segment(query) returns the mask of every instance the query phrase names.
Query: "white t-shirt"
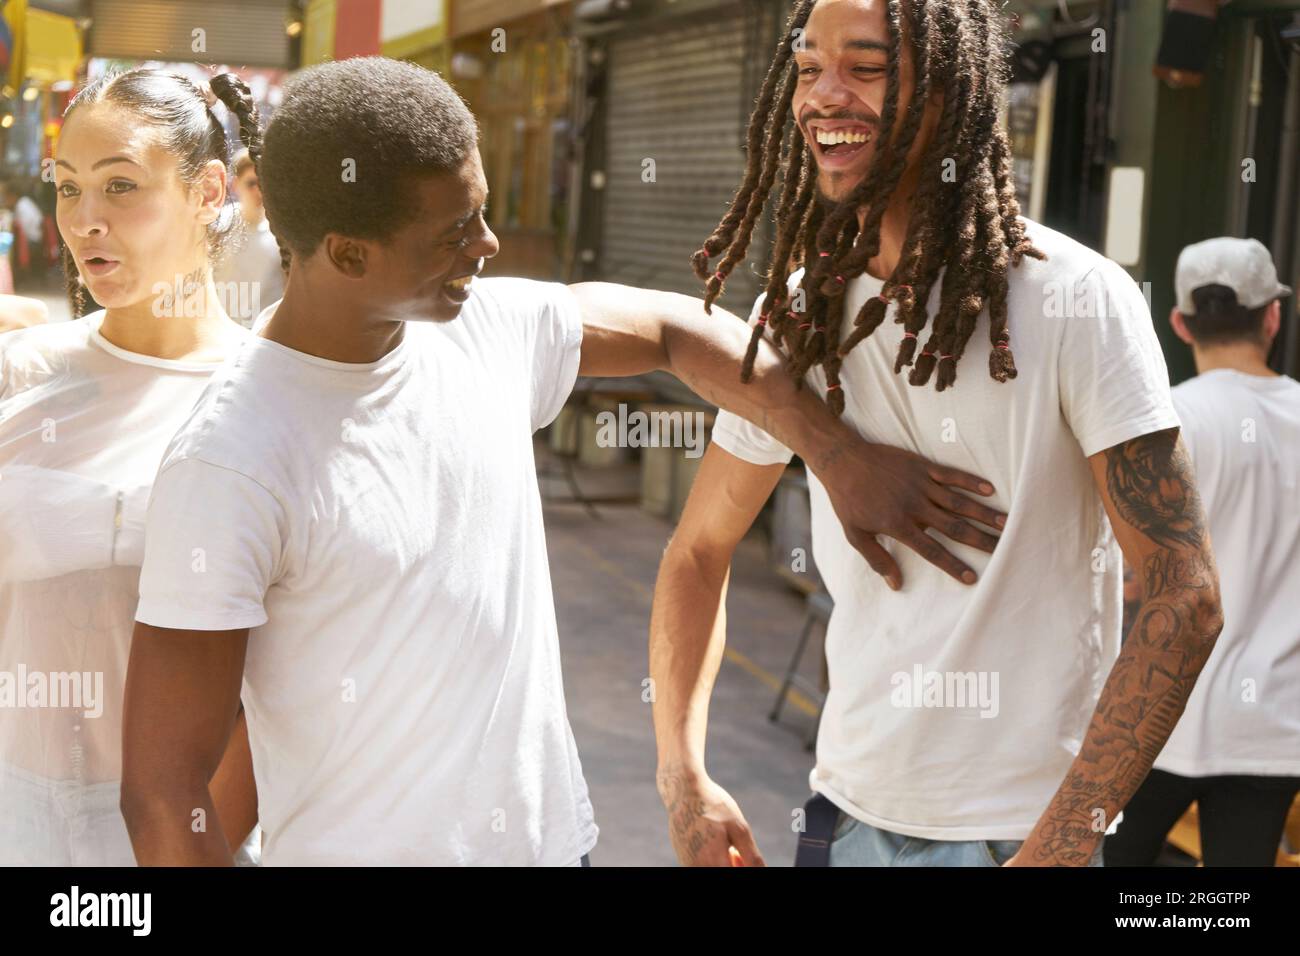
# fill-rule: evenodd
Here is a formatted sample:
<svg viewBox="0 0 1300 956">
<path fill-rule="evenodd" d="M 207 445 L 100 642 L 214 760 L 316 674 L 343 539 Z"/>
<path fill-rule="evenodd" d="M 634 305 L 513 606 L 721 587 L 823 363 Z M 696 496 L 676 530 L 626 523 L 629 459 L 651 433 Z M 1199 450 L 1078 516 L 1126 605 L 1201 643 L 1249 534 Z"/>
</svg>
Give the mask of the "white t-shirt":
<svg viewBox="0 0 1300 956">
<path fill-rule="evenodd" d="M 259 223 L 253 226 L 243 223 L 238 245 L 230 255 L 214 267 L 213 276 L 217 291 L 229 316 L 249 328 L 256 317 L 268 306 L 278 301 L 283 296 L 284 280 L 278 245 L 264 217 Z"/>
<path fill-rule="evenodd" d="M 1300 383 L 1285 376 L 1263 377 L 1217 368 L 1186 381 L 1172 391 L 1207 516 L 1219 577 L 1225 625 L 1188 701 L 1188 706 L 1154 765 L 1157 769 L 1188 776 L 1239 774 L 1300 776 L 1300 618 L 1296 615 L 1300 589 L 1300 518 L 1296 510 L 1300 497 Z"/>
<path fill-rule="evenodd" d="M 1048 261 L 1026 260 L 1009 275 L 1009 330 L 1019 377 L 1001 385 L 988 376 L 989 329 L 987 311 L 980 316 L 952 388 L 913 387 L 892 368 L 902 334 L 892 302 L 884 323 L 846 356 L 841 372 L 848 422 L 863 436 L 984 477 L 997 491 L 986 503 L 1009 514 L 995 555 L 938 538 L 980 576 L 976 585 L 964 586 L 891 539 L 880 538 L 904 572 L 904 589 L 894 593 L 848 543 L 820 482 L 809 474 L 814 559 L 836 604 L 825 641 L 830 681 L 810 783 L 848 814 L 883 829 L 929 839 L 1024 839 L 1054 794 L 1079 747 L 1120 643 L 1122 560 L 1086 458 L 1130 438 L 1176 426 L 1165 366 L 1145 301 L 1131 278 L 1119 266 L 1059 233 L 1026 220 L 1030 237 Z M 712 438 L 728 452 L 758 465 L 789 461 L 791 452 L 754 426 L 723 411 L 717 419 Z M 861 304 L 881 290 L 881 281 L 864 274 L 847 289 L 846 335 Z M 806 380 L 825 396 L 825 372 L 815 367 Z M 930 316 L 937 311 L 939 284 L 930 296 Z"/>
<path fill-rule="evenodd" d="M 15 221 L 25 234 L 30 243 L 39 243 L 43 237 L 44 225 L 44 216 L 38 204 L 31 198 L 27 196 L 20 196 L 16 202 L 14 210 Z"/>
<path fill-rule="evenodd" d="M 138 619 L 160 627 L 201 630 L 250 628 L 243 689 L 264 838 L 263 865 L 438 864 L 572 865 L 593 847 L 598 833 L 565 709 L 556 623 L 531 435 L 557 415 L 576 380 L 582 334 L 579 307 L 565 286 L 514 279 L 480 279 L 454 322 L 407 322 L 403 342 L 376 363 L 347 364 L 316 358 L 258 336 L 215 377 L 167 453 L 151 498 Z"/>
<path fill-rule="evenodd" d="M 0 335 L 0 761 L 18 778 L 58 789 L 64 796 L 33 813 L 77 818 L 77 804 L 97 805 L 91 789 L 118 783 L 121 773 L 121 703 L 143 555 L 145 506 L 163 452 L 217 365 L 159 359 L 123 350 L 100 336 L 102 310 L 77 321 L 36 326 Z M 76 852 L 110 865 L 134 865 L 119 814 L 108 820 L 91 820 Z M 0 786 L 0 815 L 10 824 L 18 817 Z M 103 856 L 85 842 L 111 842 L 116 856 Z M 33 827 L 57 823 L 32 819 Z M 101 821 L 111 832 L 96 832 Z"/>
</svg>

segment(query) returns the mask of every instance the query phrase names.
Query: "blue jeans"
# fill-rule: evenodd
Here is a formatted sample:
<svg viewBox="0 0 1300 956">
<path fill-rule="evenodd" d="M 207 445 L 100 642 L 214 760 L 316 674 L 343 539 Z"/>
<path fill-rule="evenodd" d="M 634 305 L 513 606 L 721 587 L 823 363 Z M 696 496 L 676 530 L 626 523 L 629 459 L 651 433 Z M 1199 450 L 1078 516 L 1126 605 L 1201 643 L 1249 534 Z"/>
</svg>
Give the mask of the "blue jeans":
<svg viewBox="0 0 1300 956">
<path fill-rule="evenodd" d="M 1022 841 L 1010 840 L 994 840 L 944 841 L 906 836 L 872 826 L 840 811 L 830 849 L 830 866 L 876 866 L 997 867 L 1010 859 L 1020 848 Z M 1102 866 L 1102 849 L 1100 844 L 1089 866 Z"/>
</svg>

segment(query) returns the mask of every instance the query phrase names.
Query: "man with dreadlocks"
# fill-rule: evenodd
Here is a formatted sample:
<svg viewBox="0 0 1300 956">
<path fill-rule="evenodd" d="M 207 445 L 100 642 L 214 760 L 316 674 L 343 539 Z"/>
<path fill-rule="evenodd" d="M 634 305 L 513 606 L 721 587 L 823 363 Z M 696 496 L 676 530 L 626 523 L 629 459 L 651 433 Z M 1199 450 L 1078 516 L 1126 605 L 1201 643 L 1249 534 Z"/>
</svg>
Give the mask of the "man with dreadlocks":
<svg viewBox="0 0 1300 956">
<path fill-rule="evenodd" d="M 1181 712 L 1222 625 L 1217 578 L 1195 482 L 1180 442 L 1164 364 L 1144 300 L 1123 269 L 1067 237 L 1018 216 L 1006 134 L 997 121 L 1005 87 L 1006 40 L 992 0 L 797 0 L 750 122 L 748 170 L 730 210 L 693 260 L 711 304 L 746 254 L 751 232 L 781 172 L 777 233 L 767 286 L 753 309 L 750 359 L 765 336 L 784 350 L 794 380 L 815 390 L 864 437 L 987 475 L 1009 517 L 992 558 L 960 540 L 950 546 L 982 571 L 977 585 L 965 589 L 917 558 L 962 531 L 941 521 L 920 523 L 893 548 L 840 531 L 821 483 L 811 475 L 813 552 L 836 606 L 825 638 L 829 680 L 798 863 L 844 865 L 1100 865 L 1102 836 L 1145 777 Z M 650 664 L 657 691 L 658 784 L 680 860 L 699 865 L 762 861 L 739 806 L 708 775 L 704 762 L 708 699 L 726 638 L 723 606 L 730 555 L 779 479 L 792 452 L 759 429 L 724 412 L 660 571 L 651 625 Z M 1143 604 L 1121 654 L 1121 551 L 1144 578 Z M 969 343 L 987 337 L 989 375 L 957 371 Z"/>
</svg>

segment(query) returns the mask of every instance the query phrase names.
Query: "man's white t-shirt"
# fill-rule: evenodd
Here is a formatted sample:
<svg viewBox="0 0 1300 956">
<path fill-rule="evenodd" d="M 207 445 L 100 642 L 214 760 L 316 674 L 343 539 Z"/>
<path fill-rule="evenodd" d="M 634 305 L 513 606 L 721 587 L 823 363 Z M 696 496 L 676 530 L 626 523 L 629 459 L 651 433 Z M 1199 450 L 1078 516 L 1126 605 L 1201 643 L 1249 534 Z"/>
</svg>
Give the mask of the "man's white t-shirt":
<svg viewBox="0 0 1300 956">
<path fill-rule="evenodd" d="M 166 454 L 150 503 L 138 619 L 157 627 L 198 630 L 250 629 L 243 688 L 264 839 L 263 865 L 436 864 L 573 865 L 593 847 L 598 833 L 564 704 L 557 630 L 531 435 L 557 415 L 576 380 L 583 331 L 577 304 L 565 286 L 512 279 L 479 280 L 457 320 L 407 323 L 402 343 L 375 363 L 346 364 L 314 357 L 258 337 L 216 375 Z"/>
<path fill-rule="evenodd" d="M 1296 615 L 1300 586 L 1300 520 L 1295 509 L 1300 497 L 1300 383 L 1285 376 L 1264 377 L 1218 368 L 1188 380 L 1172 391 L 1207 516 L 1219 575 L 1225 625 L 1188 701 L 1187 708 L 1154 765 L 1158 769 L 1186 776 L 1241 774 L 1300 776 L 1300 616 Z"/>
<path fill-rule="evenodd" d="M 880 538 L 904 572 L 904 588 L 894 593 L 847 541 L 820 482 L 809 474 L 814 558 L 836 605 L 825 637 L 830 686 L 820 727 L 812 786 L 853 817 L 900 834 L 933 839 L 1025 839 L 1057 789 L 1081 742 L 1120 643 L 1123 563 L 1086 458 L 1134 437 L 1176 426 L 1165 365 L 1145 300 L 1121 267 L 1061 234 L 1026 220 L 1029 236 L 1048 261 L 1026 260 L 1009 274 L 1009 329 L 1019 377 L 1001 385 L 988 376 L 989 328 L 987 311 L 981 314 L 951 389 L 912 386 L 892 369 L 902 333 L 892 302 L 884 323 L 846 356 L 841 372 L 848 422 L 868 440 L 908 449 L 937 462 L 983 476 L 997 491 L 987 502 L 1009 515 L 994 555 L 940 537 L 941 542 L 979 574 L 976 585 L 963 585 L 891 539 Z M 757 427 L 722 411 L 712 437 L 725 450 L 756 465 L 786 462 L 792 453 Z M 848 285 L 846 335 L 860 306 L 883 287 L 881 281 L 865 274 Z M 825 372 L 815 367 L 806 380 L 825 396 Z M 938 309 L 938 283 L 929 297 L 930 316 Z"/>
</svg>

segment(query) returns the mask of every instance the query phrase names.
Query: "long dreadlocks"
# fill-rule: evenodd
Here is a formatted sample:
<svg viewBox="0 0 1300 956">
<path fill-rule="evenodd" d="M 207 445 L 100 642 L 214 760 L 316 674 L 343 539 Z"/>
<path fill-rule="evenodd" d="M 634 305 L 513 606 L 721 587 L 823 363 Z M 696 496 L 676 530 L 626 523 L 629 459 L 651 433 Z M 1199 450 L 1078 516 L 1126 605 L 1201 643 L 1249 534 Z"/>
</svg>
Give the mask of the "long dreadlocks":
<svg viewBox="0 0 1300 956">
<path fill-rule="evenodd" d="M 798 383 L 814 365 L 825 369 L 830 407 L 841 415 L 845 404 L 839 373 L 843 357 L 882 323 L 889 299 L 898 302 L 896 321 L 904 326 L 894 371 L 910 365 L 909 383 L 923 387 L 935 371 L 938 391 L 950 386 L 981 311 L 987 306 L 990 317 L 989 374 L 1000 383 L 1016 376 L 1007 323 L 1007 272 L 1025 257 L 1046 258 L 1027 240 L 1015 195 L 1006 133 L 997 121 L 1007 78 L 1005 34 L 989 0 L 888 0 L 886 14 L 889 37 L 885 94 L 876 153 L 868 173 L 844 202 L 826 207 L 816 196 L 817 169 L 810 146 L 790 114 L 799 73 L 793 59 L 795 38 L 802 33 L 817 0 L 796 0 L 747 127 L 748 158 L 745 175 L 727 214 L 691 260 L 697 276 L 706 281 L 706 312 L 721 293 L 726 277 L 745 259 L 753 231 L 780 171 L 783 179 L 776 214 L 776 236 L 760 313 L 742 369 L 742 381 L 750 380 L 759 342 L 766 327 L 788 356 L 788 370 Z M 880 252 L 880 226 L 921 126 L 927 98 L 936 89 L 942 93 L 942 110 L 921 162 L 921 172 L 899 261 L 879 294 L 862 305 L 847 336 L 842 336 L 846 285 Z M 915 89 L 899 120 L 900 69 L 904 36 L 909 40 L 916 68 Z M 915 346 L 928 321 L 927 302 L 942 270 L 938 309 L 919 357 Z M 789 275 L 802 264 L 802 311 L 790 309 Z M 712 273 L 708 262 L 723 255 Z M 860 231 L 858 210 L 865 209 Z"/>
</svg>

